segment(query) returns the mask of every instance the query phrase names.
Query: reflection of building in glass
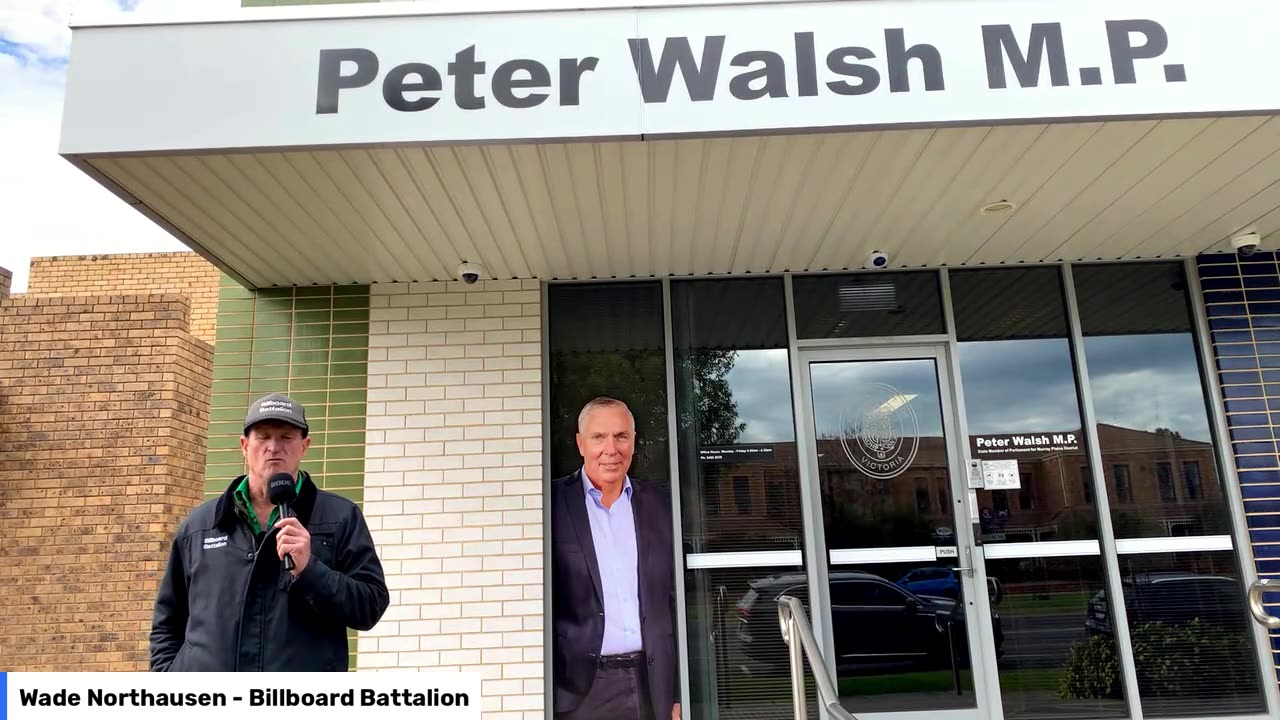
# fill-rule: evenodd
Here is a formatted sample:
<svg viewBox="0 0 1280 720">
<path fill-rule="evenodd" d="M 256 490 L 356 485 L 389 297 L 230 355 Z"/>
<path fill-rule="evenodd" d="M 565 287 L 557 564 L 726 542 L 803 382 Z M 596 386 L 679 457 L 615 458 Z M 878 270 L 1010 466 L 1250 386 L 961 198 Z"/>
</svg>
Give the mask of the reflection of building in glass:
<svg viewBox="0 0 1280 720">
<path fill-rule="evenodd" d="M 1107 492 L 1119 537 L 1179 536 L 1217 533 L 1221 491 L 1211 445 L 1162 430 L 1147 431 L 1102 424 L 1099 428 Z M 856 468 L 834 438 L 818 441 L 819 479 L 826 512 L 843 514 L 827 530 L 846 547 L 946 543 L 953 528 L 952 496 L 942 437 L 921 437 L 914 462 L 901 475 L 890 479 L 871 478 Z M 795 443 L 768 444 L 773 453 L 763 462 L 704 462 L 701 467 L 703 532 L 689 551 L 704 552 L 751 543 L 777 549 L 800 549 L 803 545 Z M 1020 459 L 1021 490 L 979 491 L 981 522 L 987 542 L 1016 542 L 1097 538 L 1094 488 L 1085 449 Z"/>
<path fill-rule="evenodd" d="M 1104 479 L 1118 537 L 1144 537 L 1210 534 L 1225 531 L 1219 524 L 1221 493 L 1211 444 L 1188 439 L 1166 430 L 1147 431 L 1102 424 L 1098 428 L 1102 454 Z M 1089 539 L 1097 538 L 1094 482 L 1084 448 L 1078 451 L 1047 454 L 1019 461 L 1022 489 L 978 492 L 985 541 L 1023 541 Z"/>
<path fill-rule="evenodd" d="M 760 460 L 749 462 L 702 462 L 698 479 L 701 492 L 686 492 L 685 497 L 697 504 L 684 510 L 686 516 L 701 514 L 701 524 L 686 522 L 686 527 L 702 527 L 701 533 L 685 533 L 686 549 L 690 552 L 718 552 L 750 547 L 754 549 L 798 550 L 803 548 L 803 530 L 800 503 L 798 466 L 795 442 L 753 446 L 773 450 Z"/>
</svg>

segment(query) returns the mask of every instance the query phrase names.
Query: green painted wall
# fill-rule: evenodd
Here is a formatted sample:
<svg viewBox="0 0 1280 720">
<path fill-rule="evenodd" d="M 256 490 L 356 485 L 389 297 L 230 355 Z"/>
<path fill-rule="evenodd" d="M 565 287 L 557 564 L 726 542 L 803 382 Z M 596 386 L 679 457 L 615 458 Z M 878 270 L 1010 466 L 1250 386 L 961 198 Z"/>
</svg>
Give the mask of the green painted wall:
<svg viewBox="0 0 1280 720">
<path fill-rule="evenodd" d="M 367 381 L 369 297 L 368 286 L 310 287 L 249 291 L 224 276 L 220 284 L 215 347 L 205 494 L 209 497 L 222 493 L 231 480 L 245 471 L 239 444 L 246 410 L 252 399 L 271 392 L 285 392 L 305 406 L 313 440 L 302 465 L 321 487 L 361 503 L 363 483 Z"/>
</svg>

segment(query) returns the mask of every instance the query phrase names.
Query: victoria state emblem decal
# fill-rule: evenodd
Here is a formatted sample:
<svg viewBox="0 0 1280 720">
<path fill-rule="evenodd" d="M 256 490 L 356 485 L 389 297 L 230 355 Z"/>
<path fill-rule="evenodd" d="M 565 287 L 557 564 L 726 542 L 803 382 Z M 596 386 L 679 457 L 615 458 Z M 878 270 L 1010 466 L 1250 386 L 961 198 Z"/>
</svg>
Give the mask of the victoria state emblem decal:
<svg viewBox="0 0 1280 720">
<path fill-rule="evenodd" d="M 842 431 L 840 438 L 841 447 L 852 464 L 868 476 L 877 479 L 889 479 L 902 473 L 914 461 L 919 445 L 919 431 L 918 420 L 910 403 L 911 396 L 904 395 L 891 386 L 875 383 L 867 385 L 866 403 L 852 413 L 841 418 Z"/>
</svg>

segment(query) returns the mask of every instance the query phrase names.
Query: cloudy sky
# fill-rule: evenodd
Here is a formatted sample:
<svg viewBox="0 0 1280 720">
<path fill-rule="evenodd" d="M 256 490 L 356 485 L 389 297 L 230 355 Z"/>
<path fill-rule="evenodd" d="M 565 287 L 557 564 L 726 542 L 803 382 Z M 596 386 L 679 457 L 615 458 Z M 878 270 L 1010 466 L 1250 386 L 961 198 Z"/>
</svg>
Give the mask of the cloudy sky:
<svg viewBox="0 0 1280 720">
<path fill-rule="evenodd" d="M 184 246 L 76 169 L 57 154 L 65 80 L 71 37 L 69 23 L 72 17 L 102 17 L 115 12 L 157 14 L 239 8 L 239 0 L 0 0 L 0 155 L 5 165 L 0 177 L 0 212 L 5 222 L 0 234 L 0 266 L 14 272 L 14 292 L 25 291 L 28 266 L 31 256 L 184 250 Z"/>
<path fill-rule="evenodd" d="M 1099 421 L 1142 430 L 1166 427 L 1180 431 L 1184 437 L 1208 442 L 1209 429 L 1193 345 L 1188 334 L 1087 338 L 1085 346 L 1095 408 Z M 970 433 L 1027 433 L 1077 430 L 1081 424 L 1066 339 L 960 344 L 960 360 Z M 940 433 L 936 379 L 926 362 L 915 361 L 872 365 L 846 363 L 817 368 L 814 372 L 818 421 L 824 432 L 839 428 L 841 411 L 867 405 L 866 382 L 885 383 L 911 395 L 922 435 Z M 727 378 L 742 420 L 747 426 L 740 442 L 787 442 L 795 440 L 786 349 L 741 351 Z"/>
</svg>

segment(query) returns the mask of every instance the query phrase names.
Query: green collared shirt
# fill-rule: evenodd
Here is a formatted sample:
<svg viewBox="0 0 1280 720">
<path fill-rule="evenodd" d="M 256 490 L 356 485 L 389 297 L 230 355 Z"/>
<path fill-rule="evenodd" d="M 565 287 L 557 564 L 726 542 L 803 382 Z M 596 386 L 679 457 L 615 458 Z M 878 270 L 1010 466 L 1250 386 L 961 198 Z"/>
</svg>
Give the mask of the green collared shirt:
<svg viewBox="0 0 1280 720">
<path fill-rule="evenodd" d="M 237 504 L 247 518 L 253 530 L 255 535 L 263 533 L 265 529 L 260 526 L 257 515 L 252 506 L 248 476 L 246 475 L 241 482 L 233 491 L 233 496 Z M 279 506 L 273 508 L 268 520 L 266 530 L 272 528 L 279 518 Z M 303 473 L 299 472 L 295 492 L 301 494 Z"/>
</svg>

